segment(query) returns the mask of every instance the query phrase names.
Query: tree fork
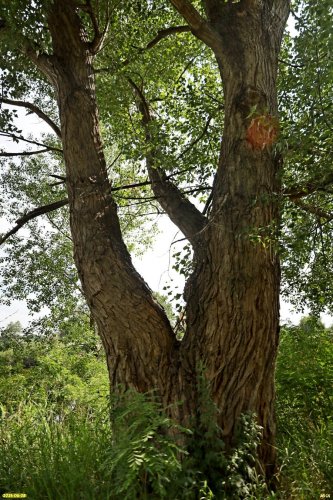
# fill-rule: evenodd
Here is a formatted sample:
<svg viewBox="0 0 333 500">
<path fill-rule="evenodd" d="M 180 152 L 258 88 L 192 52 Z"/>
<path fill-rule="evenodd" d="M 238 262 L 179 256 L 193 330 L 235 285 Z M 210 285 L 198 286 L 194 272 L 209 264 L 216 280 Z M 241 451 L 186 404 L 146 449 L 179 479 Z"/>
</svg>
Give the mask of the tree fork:
<svg viewBox="0 0 333 500">
<path fill-rule="evenodd" d="M 289 7 L 289 0 L 243 0 L 237 3 L 205 0 L 206 19 L 200 15 L 189 0 L 172 0 L 173 4 L 188 22 L 192 32 L 214 51 L 220 69 L 225 99 L 225 118 L 221 154 L 212 195 L 212 206 L 207 223 L 195 237 L 194 272 L 186 288 L 187 310 L 187 330 L 183 342 L 179 344 L 163 311 L 153 299 L 150 290 L 133 267 L 121 234 L 116 205 L 113 199 L 100 137 L 92 62 L 94 53 L 80 22 L 74 1 L 54 0 L 49 18 L 49 24 L 53 45 L 53 56 L 37 55 L 28 44 L 25 53 L 51 80 L 57 90 L 75 260 L 85 295 L 99 330 L 106 352 L 112 389 L 120 384 L 143 392 L 157 388 L 164 404 L 174 403 L 173 416 L 183 423 L 189 422 L 197 409 L 196 367 L 202 366 L 219 412 L 217 417 L 227 444 L 232 448 L 238 417 L 245 412 L 255 412 L 263 429 L 263 440 L 260 450 L 260 459 L 267 478 L 273 474 L 275 465 L 274 370 L 279 328 L 279 265 L 274 246 L 274 238 L 279 219 L 279 210 L 275 194 L 279 191 L 278 180 L 279 161 L 272 146 L 265 143 L 261 149 L 249 144 L 247 133 L 253 111 L 262 115 L 277 115 L 276 90 L 277 58 Z M 176 405 L 180 400 L 185 404 L 181 407 Z"/>
</svg>

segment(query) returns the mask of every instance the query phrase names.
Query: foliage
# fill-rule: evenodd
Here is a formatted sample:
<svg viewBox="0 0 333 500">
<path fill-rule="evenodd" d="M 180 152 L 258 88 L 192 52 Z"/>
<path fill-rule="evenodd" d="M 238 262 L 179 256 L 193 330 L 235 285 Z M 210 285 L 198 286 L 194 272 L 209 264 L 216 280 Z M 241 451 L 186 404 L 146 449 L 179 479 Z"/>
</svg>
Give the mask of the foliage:
<svg viewBox="0 0 333 500">
<path fill-rule="evenodd" d="M 108 382 L 103 352 L 98 339 L 81 318 L 81 322 L 67 324 L 67 330 L 63 328 L 62 334 L 53 334 L 46 338 L 28 333 L 18 333 L 13 330 L 13 324 L 2 330 L 0 338 L 0 374 L 1 404 L 4 412 L 14 412 L 26 403 L 42 407 L 46 406 L 60 412 L 70 412 L 75 408 L 84 405 L 94 406 L 96 398 L 105 398 L 108 393 Z"/>
<path fill-rule="evenodd" d="M 95 410 L 93 418 L 85 412 L 76 411 L 66 415 L 53 413 L 50 407 L 41 405 L 29 404 L 20 408 L 16 414 L 8 416 L 4 413 L 1 418 L 2 427 L 0 433 L 2 452 L 0 459 L 0 466 L 1 486 L 2 490 L 11 492 L 24 491 L 29 497 L 37 500 L 43 498 L 54 499 L 97 498 L 111 498 L 110 486 L 103 464 L 108 451 L 108 446 L 111 440 L 110 429 L 105 408 L 101 408 L 100 413 Z"/>
<path fill-rule="evenodd" d="M 167 498 L 173 480 L 182 468 L 178 456 L 184 453 L 171 437 L 172 433 L 177 431 L 170 420 L 165 416 L 158 404 L 154 402 L 154 394 L 146 395 L 128 392 L 121 397 L 112 399 L 111 415 L 113 438 L 111 451 L 107 467 L 111 475 L 111 481 L 114 485 L 114 493 L 121 498 L 129 499 L 141 497 L 146 498 Z"/>
<path fill-rule="evenodd" d="M 278 427 L 278 446 L 282 463 L 281 472 L 281 479 L 282 487 L 287 490 L 291 498 L 318 498 L 322 494 L 333 491 L 333 477 L 332 472 L 333 452 L 333 396 L 332 392 L 333 380 L 332 360 L 333 356 L 333 336 L 332 328 L 326 329 L 314 316 L 302 320 L 299 326 L 285 326 L 282 331 L 280 352 L 277 367 L 277 405 Z"/>
<path fill-rule="evenodd" d="M 154 116 L 152 136 L 158 150 L 158 166 L 167 172 L 184 191 L 188 190 L 202 202 L 207 198 L 205 188 L 217 162 L 219 137 L 223 118 L 220 111 L 222 104 L 215 62 L 209 50 L 187 32 L 163 39 L 150 49 L 143 50 L 161 29 L 179 24 L 178 16 L 170 4 L 161 1 L 126 5 L 111 2 L 91 2 L 102 23 L 107 3 L 112 12 L 111 51 L 108 46 L 95 58 L 97 89 L 101 129 L 110 178 L 116 188 L 146 181 L 144 162 L 147 147 L 140 117 L 137 111 L 129 79 L 135 80 L 142 90 Z M 1 256 L 2 302 L 8 304 L 13 298 L 26 300 L 31 311 L 40 310 L 45 305 L 53 311 L 74 303 L 80 292 L 77 275 L 72 258 L 72 244 L 69 236 L 67 207 L 43 216 L 38 223 L 31 221 L 26 230 L 8 242 L 5 255 Z M 10 4 L 0 1 L 0 17 L 13 19 L 9 29 L 1 38 L 2 97 L 33 101 L 57 123 L 56 105 L 53 91 L 43 77 L 30 67 L 18 50 L 23 24 L 29 23 L 25 34 L 35 40 L 37 32 L 42 51 L 50 49 L 49 32 L 44 27 L 46 2 L 37 2 L 32 10 L 26 2 Z M 51 176 L 64 176 L 64 165 L 60 154 L 50 151 L 44 155 L 1 160 L 2 191 L 0 213 L 12 225 L 19 214 L 40 205 L 65 197 L 64 183 L 54 182 Z M 158 215 L 159 211 L 148 185 L 114 192 L 124 236 L 130 251 L 140 253 L 152 242 L 156 229 L 154 218 L 145 214 Z M 15 133 L 21 139 L 24 134 L 12 111 L 4 105 L 1 111 L 1 130 L 5 133 Z M 37 139 L 47 145 L 61 147 L 52 134 L 43 133 Z M 92 31 L 88 15 L 82 13 L 82 21 L 88 31 Z M 24 143 L 20 142 L 20 150 L 29 149 Z"/>
<path fill-rule="evenodd" d="M 135 81 L 145 96 L 154 118 L 150 131 L 156 154 L 157 166 L 165 171 L 177 185 L 201 206 L 206 202 L 219 154 L 220 135 L 223 125 L 223 104 L 217 67 L 210 51 L 187 32 L 167 37 L 147 48 L 161 30 L 179 24 L 179 18 L 170 3 L 159 1 L 124 5 L 111 1 L 91 2 L 103 24 L 107 3 L 112 12 L 112 28 L 105 49 L 97 56 L 95 66 L 101 128 L 110 177 L 115 187 L 146 181 L 144 161 L 147 148 L 145 136 L 129 80 Z M 291 21 L 295 23 L 295 30 L 285 34 L 279 69 L 279 92 L 281 136 L 276 150 L 283 152 L 282 195 L 283 218 L 280 235 L 283 283 L 283 292 L 299 309 L 308 304 L 318 311 L 331 307 L 333 292 L 329 279 L 332 274 L 332 191 L 329 182 L 298 200 L 292 200 L 283 193 L 296 186 L 315 185 L 330 177 L 332 149 L 332 36 L 330 25 L 331 1 L 317 2 L 294 0 Z M 69 237 L 67 208 L 58 212 L 43 216 L 40 223 L 29 222 L 28 231 L 9 241 L 1 261 L 3 304 L 15 299 L 25 299 L 33 312 L 45 306 L 58 309 L 81 293 L 72 257 L 72 244 Z M 43 77 L 31 67 L 17 49 L 22 31 L 41 45 L 40 50 L 50 50 L 49 32 L 44 26 L 46 2 L 39 1 L 32 6 L 27 2 L 0 2 L 0 15 L 12 20 L 10 30 L 1 37 L 2 95 L 6 97 L 31 100 L 57 122 L 56 106 L 53 91 Z M 51 182 L 50 175 L 64 175 L 64 164 L 58 152 L 51 151 L 41 156 L 1 161 L 2 197 L 0 212 L 11 225 L 19 214 L 29 209 L 65 196 L 64 184 Z M 114 192 L 125 237 L 130 249 L 141 253 L 152 241 L 152 218 L 147 213 L 159 214 L 159 210 L 148 185 Z M 15 109 L 2 106 L 0 124 L 1 131 L 22 137 L 21 124 L 15 121 Z M 183 256 L 176 256 L 175 269 L 187 276 L 191 268 L 191 251 L 187 250 L 185 264 Z M 57 138 L 44 132 L 39 139 L 47 145 L 60 147 Z M 92 31 L 88 15 L 82 12 L 82 20 L 88 33 Z M 181 293 L 177 290 L 175 299 L 179 307 Z"/>
<path fill-rule="evenodd" d="M 333 66 L 332 55 L 333 39 L 330 19 L 332 15 L 332 8 L 330 0 L 326 0 L 319 2 L 296 0 L 293 4 L 291 19 L 295 24 L 294 33 L 286 33 L 281 55 L 279 77 L 279 101 L 282 127 L 280 145 L 282 149 L 284 162 L 282 180 L 286 192 L 302 193 L 291 198 L 282 195 L 283 215 L 281 235 L 281 250 L 283 281 L 282 293 L 292 304 L 301 311 L 306 303 L 313 310 L 319 312 L 326 308 L 332 311 L 333 298 L 332 275 L 333 256 L 332 251 L 333 208 L 332 199 L 332 171 L 331 162 L 333 146 L 332 136 L 333 108 Z"/>
<path fill-rule="evenodd" d="M 314 318 L 305 318 L 298 327 L 290 326 L 283 327 L 277 375 L 278 450 L 280 459 L 279 490 L 275 495 L 268 493 L 257 471 L 255 454 L 261 431 L 251 415 L 243 415 L 239 423 L 238 439 L 235 448 L 227 459 L 220 429 L 214 423 L 215 407 L 210 400 L 207 384 L 202 374 L 198 381 L 202 410 L 198 414 L 192 432 L 177 428 L 165 415 L 154 399 L 154 393 L 147 395 L 128 393 L 113 398 L 109 407 L 106 369 L 97 338 L 89 329 L 82 331 L 82 321 L 74 324 L 65 320 L 62 332 L 44 337 L 24 334 L 17 323 L 2 329 L 0 340 L 1 440 L 2 452 L 0 459 L 1 488 L 12 491 L 25 491 L 34 499 L 114 498 L 235 499 L 256 499 L 275 498 L 315 499 L 333 489 L 332 469 L 333 403 L 331 390 L 333 379 L 331 361 L 333 353 L 332 332 Z"/>
<path fill-rule="evenodd" d="M 222 431 L 216 423 L 217 408 L 210 398 L 210 392 L 203 370 L 201 369 L 197 380 L 199 406 L 191 424 L 192 432 L 188 441 L 188 454 L 182 462 L 183 472 L 182 482 L 186 487 L 190 499 L 193 491 L 207 490 L 207 498 L 231 499 L 252 498 L 260 498 L 268 495 L 267 487 L 262 477 L 257 472 L 257 448 L 260 442 L 262 429 L 256 422 L 256 417 L 252 414 L 243 414 L 237 424 L 237 430 L 232 450 L 227 451 L 223 439 Z"/>
<path fill-rule="evenodd" d="M 215 407 L 210 401 L 208 389 L 202 380 L 200 391 L 203 408 L 195 434 L 176 427 L 166 416 L 154 399 L 154 394 L 145 395 L 128 392 L 111 399 L 111 411 L 107 409 L 107 374 L 98 339 L 80 319 L 75 322 L 64 321 L 60 332 L 42 336 L 22 331 L 19 324 L 11 324 L 2 330 L 0 340 L 1 438 L 3 452 L 0 461 L 1 487 L 11 491 L 22 489 L 34 498 L 131 498 L 194 498 L 198 492 L 206 499 L 208 494 L 228 488 L 228 492 L 246 491 L 249 486 L 245 479 L 240 480 L 240 473 L 250 457 L 253 466 L 252 454 L 257 442 L 253 432 L 252 419 L 243 418 L 239 443 L 229 463 L 224 456 L 224 448 L 219 429 L 214 423 Z M 221 466 L 229 480 L 221 481 Z M 189 437 L 184 440 L 183 433 Z"/>
<path fill-rule="evenodd" d="M 132 495 L 166 495 L 175 484 L 182 495 L 201 495 L 208 498 L 228 492 L 228 498 L 263 494 L 260 477 L 255 474 L 255 453 L 259 431 L 251 416 L 245 416 L 240 425 L 240 440 L 228 463 L 219 430 L 214 424 L 214 413 L 203 388 L 200 417 L 189 448 L 191 452 L 180 464 L 178 460 L 179 447 L 169 439 L 170 423 L 152 401 L 132 400 L 114 410 L 114 428 L 118 432 L 111 436 L 107 422 L 99 420 L 99 398 L 90 398 L 96 388 L 106 395 L 106 375 L 101 359 L 99 343 L 88 329 L 85 306 L 80 303 L 80 288 L 73 262 L 67 209 L 43 217 L 42 222 L 29 222 L 28 231 L 12 239 L 1 258 L 2 302 L 25 297 L 31 310 L 39 310 L 46 305 L 51 310 L 51 319 L 44 319 L 43 337 L 15 330 L 13 325 L 1 334 L 0 383 L 2 394 L 3 443 L 8 453 L 1 460 L 7 477 L 27 488 L 31 486 L 34 495 L 91 498 L 118 494 L 124 496 L 124 484 Z M 97 56 L 95 65 L 99 110 L 109 174 L 115 187 L 147 181 L 143 163 L 148 147 L 129 81 L 134 80 L 144 95 L 154 119 L 150 131 L 158 166 L 202 207 L 206 204 L 219 154 L 219 139 L 223 121 L 223 106 L 218 71 L 210 52 L 187 32 L 165 39 L 151 48 L 146 47 L 161 29 L 178 24 L 179 20 L 169 2 L 122 2 L 91 1 L 103 24 L 107 3 L 112 11 L 112 30 L 104 50 Z M 275 151 L 284 155 L 281 193 L 277 193 L 283 207 L 280 240 L 284 293 L 302 307 L 307 302 L 315 312 L 332 306 L 332 182 L 331 177 L 332 135 L 332 36 L 328 15 L 332 10 L 329 0 L 318 2 L 295 0 L 293 4 L 297 34 L 285 36 L 279 76 L 281 124 L 281 139 Z M 314 498 L 331 487 L 330 464 L 332 460 L 331 432 L 332 398 L 328 388 L 333 376 L 328 361 L 332 354 L 332 335 L 317 324 L 283 331 L 278 371 L 278 407 L 281 454 L 285 467 L 281 472 L 282 484 L 288 494 Z M 45 25 L 45 10 L 48 0 L 0 2 L 0 18 L 11 19 L 1 39 L 2 97 L 31 100 L 57 121 L 54 93 L 45 79 L 29 65 L 18 49 L 26 35 L 44 51 L 50 50 L 50 37 Z M 50 149 L 44 156 L 1 162 L 1 214 L 12 224 L 20 213 L 66 196 L 63 183 L 50 183 L 53 175 L 64 176 L 64 167 L 56 137 L 43 133 L 40 140 Z M 114 192 L 129 248 L 144 248 L 151 240 L 151 218 L 146 213 L 159 214 L 149 186 L 136 186 Z M 14 133 L 13 141 L 22 145 L 21 125 L 15 121 L 15 110 L 1 109 L 0 126 L 5 138 Z M 191 249 L 187 248 L 177 256 L 175 267 L 185 275 L 189 274 Z M 91 26 L 87 13 L 81 12 L 82 21 L 91 35 Z M 89 473 L 89 488 L 82 489 L 84 467 Z M 110 474 L 116 478 L 113 492 L 109 492 Z M 296 188 L 303 194 L 292 197 L 287 192 Z M 29 451 L 19 454 L 21 440 Z M 224 470 L 223 483 L 219 479 L 219 470 Z M 312 478 L 306 470 L 314 471 Z"/>
</svg>

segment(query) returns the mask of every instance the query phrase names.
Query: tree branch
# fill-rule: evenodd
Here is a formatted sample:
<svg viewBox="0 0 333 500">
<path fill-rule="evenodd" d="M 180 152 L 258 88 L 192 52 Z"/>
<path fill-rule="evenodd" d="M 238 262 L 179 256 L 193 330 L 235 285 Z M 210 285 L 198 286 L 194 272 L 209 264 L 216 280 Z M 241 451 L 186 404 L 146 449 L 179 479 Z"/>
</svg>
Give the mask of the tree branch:
<svg viewBox="0 0 333 500">
<path fill-rule="evenodd" d="M 2 103 L 14 106 L 21 107 L 28 109 L 34 113 L 43 120 L 51 127 L 58 137 L 59 138 L 61 139 L 61 132 L 59 127 L 40 109 L 34 104 L 26 101 L 15 100 L 2 97 L 0 97 L 0 103 Z"/>
<path fill-rule="evenodd" d="M 18 232 L 20 228 L 24 226 L 28 222 L 36 218 L 41 215 L 48 213 L 68 204 L 68 199 L 64 199 L 59 201 L 46 205 L 38 207 L 27 213 L 18 219 L 16 221 L 16 225 L 8 232 L 2 236 L 0 236 L 0 246 L 11 236 Z"/>
<path fill-rule="evenodd" d="M 94 36 L 93 40 L 89 43 L 89 47 L 92 54 L 95 55 L 101 50 L 102 50 L 106 36 L 107 35 L 110 23 L 109 6 L 107 3 L 107 17 L 104 29 L 101 31 L 99 27 L 99 23 L 93 8 L 90 0 L 86 0 L 86 4 L 82 5 L 78 7 L 89 15 L 94 32 Z"/>
<path fill-rule="evenodd" d="M 159 194 L 161 195 L 145 196 L 129 196 L 117 195 L 117 198 L 121 199 L 130 200 L 141 200 L 143 203 L 146 202 L 154 200 L 158 200 L 162 206 L 162 200 L 160 200 L 164 197 L 166 197 L 169 195 Z M 212 188 L 209 186 L 203 186 L 191 187 L 189 186 L 178 191 L 181 194 L 191 194 L 196 192 L 205 191 L 210 191 Z M 123 189 L 123 187 L 118 188 L 111 190 L 113 191 Z"/>
<path fill-rule="evenodd" d="M 152 48 L 160 41 L 166 38 L 171 35 L 180 33 L 189 32 L 191 31 L 189 26 L 185 25 L 181 25 L 183 26 L 177 26 L 166 28 L 162 30 L 159 30 L 157 34 L 154 39 L 153 39 L 143 48 L 138 49 L 141 51 L 148 50 Z"/>
<path fill-rule="evenodd" d="M 165 173 L 155 165 L 156 161 L 155 156 L 156 152 L 156 148 L 153 143 L 149 127 L 149 125 L 152 121 L 148 104 L 142 92 L 136 84 L 129 77 L 128 80 L 133 89 L 136 99 L 138 109 L 142 116 L 142 124 L 144 128 L 146 137 L 146 142 L 150 147 L 146 156 L 146 164 L 153 191 L 161 206 L 171 219 L 189 240 L 195 246 L 195 236 L 203 229 L 207 222 L 205 217 L 200 212 L 181 192 L 167 177 Z"/>
<path fill-rule="evenodd" d="M 30 156 L 47 152 L 49 151 L 48 147 L 47 149 L 37 150 L 32 151 L 14 152 L 5 152 L 1 150 L 0 153 L 0 157 L 6 157 L 25 156 Z"/>
<path fill-rule="evenodd" d="M 6 137 L 11 139 L 15 141 L 20 141 L 39 146 L 46 148 L 46 150 L 57 152 L 63 154 L 63 150 L 59 148 L 52 146 L 48 146 L 47 144 L 38 142 L 39 141 L 30 140 L 15 134 L 3 132 L 0 131 L 0 136 Z"/>
<path fill-rule="evenodd" d="M 291 188 L 283 190 L 283 195 L 288 197 L 292 201 L 305 197 L 315 192 L 320 191 L 325 191 L 325 188 L 333 184 L 333 172 L 327 175 L 327 176 L 320 180 L 313 180 L 309 182 L 302 186 L 295 186 Z"/>
<path fill-rule="evenodd" d="M 213 118 L 212 114 L 211 116 L 210 114 L 207 119 L 204 127 L 200 135 L 196 138 L 177 156 L 176 160 L 178 160 L 182 157 L 188 152 L 204 137 L 208 130 L 210 123 Z"/>
<path fill-rule="evenodd" d="M 24 37 L 21 49 L 22 53 L 28 57 L 42 73 L 46 76 L 49 81 L 54 87 L 56 84 L 56 77 L 53 66 L 52 60 L 52 56 L 42 52 L 39 46 L 28 39 Z"/>
<path fill-rule="evenodd" d="M 216 55 L 220 52 L 220 38 L 217 32 L 214 31 L 209 24 L 201 15 L 196 9 L 193 5 L 190 0 L 170 0 L 171 3 L 179 13 L 187 22 L 193 34 L 202 41 L 213 50 Z"/>
<path fill-rule="evenodd" d="M 43 52 L 40 46 L 26 37 L 22 35 L 20 35 L 16 32 L 12 32 L 11 35 L 17 39 L 19 50 L 31 60 L 35 65 L 48 79 L 51 84 L 55 86 L 56 81 L 56 77 L 54 72 L 53 65 L 52 56 L 49 55 Z M 0 18 L 0 29 L 5 30 L 10 32 L 11 28 L 6 19 Z"/>
<path fill-rule="evenodd" d="M 330 213 L 323 210 L 322 209 L 311 204 L 305 203 L 298 199 L 293 199 L 292 202 L 300 208 L 305 211 L 311 213 L 317 217 L 319 218 L 323 218 L 329 221 L 333 220 L 333 213 Z"/>
<path fill-rule="evenodd" d="M 282 64 L 286 65 L 293 68 L 300 69 L 304 68 L 305 66 L 304 64 L 298 65 L 300 64 L 294 64 L 280 58 L 278 58 L 278 62 Z"/>
<path fill-rule="evenodd" d="M 39 216 L 56 210 L 68 204 L 68 199 L 64 199 L 53 203 L 36 208 L 16 220 L 16 226 L 3 236 L 0 235 L 0 246 L 11 236 L 17 232 L 18 232 L 21 227 L 31 220 Z M 125 185 L 110 188 L 112 192 L 118 192 L 118 191 L 131 189 L 152 184 L 151 180 Z M 159 196 L 147 197 L 124 197 L 123 195 L 122 199 L 139 200 L 143 203 L 157 199 Z M 183 192 L 191 193 L 204 190 L 209 190 L 211 187 L 203 186 L 191 188 Z M 55 174 L 48 174 L 52 177 L 60 179 L 59 184 L 65 183 L 66 177 Z M 164 196 L 163 193 L 160 197 Z M 158 213 L 164 213 L 163 211 Z"/>
<path fill-rule="evenodd" d="M 142 53 L 153 48 L 160 41 L 166 38 L 171 35 L 180 33 L 189 32 L 191 31 L 189 26 L 175 26 L 167 28 L 158 31 L 157 35 L 144 47 L 136 47 L 138 54 Z M 109 72 L 113 68 L 107 67 L 105 68 L 99 68 L 95 70 L 96 74 L 104 72 Z M 124 67 L 131 63 L 131 59 L 128 58 L 121 63 L 121 67 Z"/>
</svg>

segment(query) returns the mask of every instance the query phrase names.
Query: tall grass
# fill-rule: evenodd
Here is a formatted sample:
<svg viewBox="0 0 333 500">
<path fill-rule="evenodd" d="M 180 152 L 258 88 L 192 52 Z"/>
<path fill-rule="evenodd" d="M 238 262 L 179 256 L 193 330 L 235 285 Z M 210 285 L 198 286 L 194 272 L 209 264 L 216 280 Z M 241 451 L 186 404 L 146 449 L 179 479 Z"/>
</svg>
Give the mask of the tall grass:
<svg viewBox="0 0 333 500">
<path fill-rule="evenodd" d="M 41 344 L 21 344 L 21 358 L 34 355 L 39 363 L 26 370 L 8 349 L 3 351 L 0 366 L 0 388 L 6 389 L 2 394 L 3 405 L 0 409 L 0 492 L 25 492 L 30 500 L 80 500 L 185 499 L 249 500 L 274 499 L 316 500 L 329 497 L 333 491 L 333 378 L 332 357 L 333 353 L 332 332 L 315 323 L 308 322 L 298 327 L 290 327 L 283 330 L 277 374 L 278 451 L 280 467 L 278 475 L 279 487 L 277 494 L 268 492 L 261 478 L 256 474 L 255 451 L 260 438 L 260 430 L 250 415 L 244 415 L 240 422 L 240 441 L 228 460 L 225 456 L 220 430 L 214 423 L 215 406 L 211 404 L 207 387 L 201 387 L 200 413 L 202 420 L 196 431 L 186 433 L 188 440 L 187 449 L 180 449 L 171 436 L 180 431 L 164 414 L 151 396 L 129 393 L 109 404 L 107 394 L 107 375 L 103 359 L 95 358 L 95 354 L 83 356 L 79 346 L 74 345 L 71 352 L 57 340 L 44 352 Z M 97 397 L 91 398 L 94 391 Z"/>
<path fill-rule="evenodd" d="M 173 441 L 174 432 L 169 432 L 173 424 L 150 398 L 140 394 L 130 394 L 111 410 L 112 432 L 109 419 L 110 411 L 104 407 L 93 413 L 78 409 L 72 414 L 67 409 L 61 414 L 41 406 L 25 405 L 14 415 L 3 414 L 0 433 L 2 452 L 0 458 L 1 489 L 8 492 L 24 492 L 32 499 L 68 500 L 133 499 L 158 499 L 163 498 L 175 500 L 216 498 L 229 500 L 243 498 L 256 500 L 265 497 L 261 494 L 263 484 L 259 478 L 254 476 L 245 481 L 241 470 L 255 470 L 252 454 L 258 442 L 244 443 L 232 454 L 230 462 L 226 461 L 221 448 L 215 448 L 214 466 L 226 472 L 219 482 L 211 483 L 204 460 L 212 460 L 211 452 L 202 455 L 202 462 L 193 459 Z M 253 437 L 251 418 L 244 417 L 244 430 Z"/>
<path fill-rule="evenodd" d="M 288 429 L 292 432 L 287 435 L 279 437 L 279 455 L 281 466 L 279 477 L 280 479 L 280 498 L 300 500 L 317 500 L 321 498 L 332 499 L 333 485 L 333 429 L 332 422 L 325 425 L 318 426 L 301 433 L 297 427 Z"/>
<path fill-rule="evenodd" d="M 333 329 L 327 329 L 314 317 L 303 318 L 299 326 L 291 326 L 282 329 L 282 335 L 277 367 L 277 417 L 278 425 L 277 440 L 281 470 L 279 476 L 281 484 L 281 498 L 301 500 L 316 500 L 320 498 L 333 498 L 333 340 Z"/>
<path fill-rule="evenodd" d="M 105 467 L 111 444 L 111 436 L 110 427 L 107 417 L 109 413 L 95 413 L 93 417 L 77 411 L 73 414 L 45 413 L 45 408 L 27 405 L 20 408 L 17 414 L 9 416 L 3 415 L 1 420 L 0 440 L 1 444 L 0 467 L 0 484 L 3 489 L 10 492 L 26 492 L 31 499 L 73 500 L 82 499 L 113 498 L 110 483 Z"/>
</svg>

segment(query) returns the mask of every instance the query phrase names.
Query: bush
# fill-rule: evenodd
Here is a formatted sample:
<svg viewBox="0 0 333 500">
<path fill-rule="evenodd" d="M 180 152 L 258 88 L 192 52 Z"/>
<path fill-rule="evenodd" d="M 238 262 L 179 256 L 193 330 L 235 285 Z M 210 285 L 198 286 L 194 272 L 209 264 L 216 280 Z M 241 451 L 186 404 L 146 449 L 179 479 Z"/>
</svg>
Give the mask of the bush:
<svg viewBox="0 0 333 500">
<path fill-rule="evenodd" d="M 307 499 L 317 499 L 322 495 L 327 494 L 333 490 L 333 476 L 332 472 L 333 456 L 333 395 L 332 391 L 333 383 L 333 334 L 332 329 L 326 329 L 316 318 L 310 317 L 302 320 L 299 326 L 290 326 L 282 329 L 280 352 L 277 367 L 277 406 L 278 428 L 278 444 L 280 459 L 282 463 L 281 478 L 281 484 L 288 498 Z"/>
<path fill-rule="evenodd" d="M 178 428 L 165 415 L 152 394 L 143 395 L 128 391 L 109 402 L 106 365 L 93 333 L 75 328 L 47 339 L 37 337 L 25 338 L 19 331 L 0 338 L 0 390 L 3 396 L 0 411 L 0 486 L 5 491 L 22 491 L 35 500 L 47 498 L 54 500 L 99 499 L 170 498 L 174 500 L 193 499 L 266 499 L 270 498 L 315 500 L 333 490 L 332 466 L 333 460 L 333 405 L 332 396 L 333 376 L 331 360 L 333 356 L 332 330 L 324 328 L 316 319 L 302 320 L 300 327 L 283 328 L 277 371 L 278 452 L 281 466 L 279 476 L 280 486 L 278 494 L 269 493 L 257 470 L 256 453 L 261 433 L 253 414 L 240 417 L 238 437 L 235 449 L 226 457 L 221 431 L 215 423 L 216 409 L 209 396 L 209 389 L 202 374 L 198 379 L 198 412 L 191 424 L 192 431 Z"/>
</svg>

